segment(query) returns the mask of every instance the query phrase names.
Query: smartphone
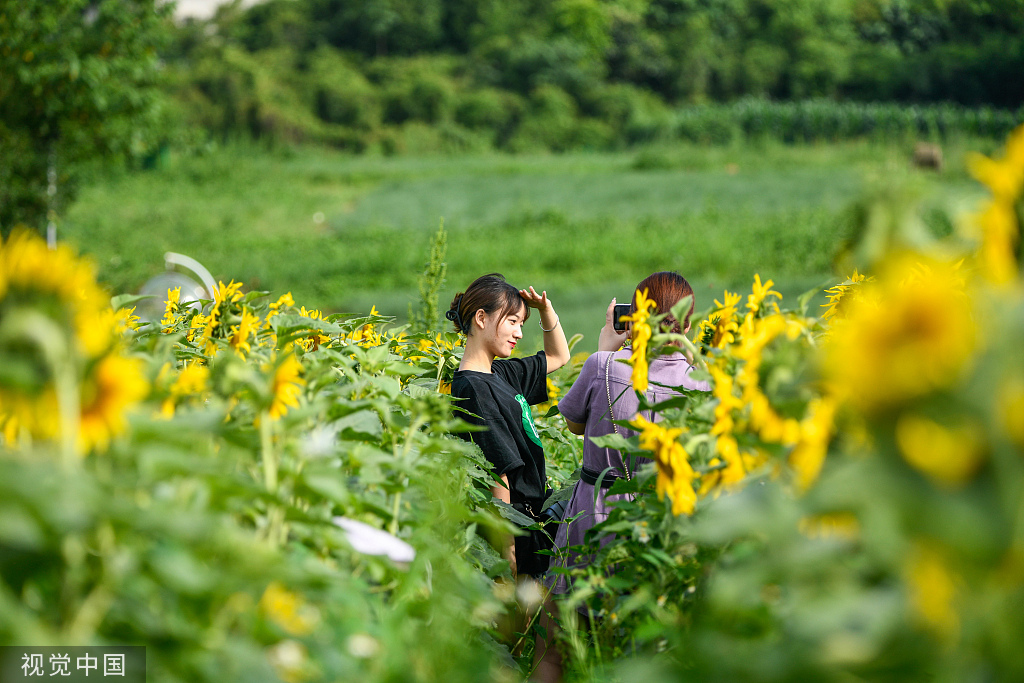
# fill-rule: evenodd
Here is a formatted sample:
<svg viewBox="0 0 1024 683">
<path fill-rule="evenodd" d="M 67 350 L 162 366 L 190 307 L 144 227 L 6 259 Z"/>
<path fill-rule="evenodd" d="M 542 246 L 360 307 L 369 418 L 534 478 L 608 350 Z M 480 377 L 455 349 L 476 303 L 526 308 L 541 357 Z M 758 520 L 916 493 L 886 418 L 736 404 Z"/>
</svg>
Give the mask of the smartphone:
<svg viewBox="0 0 1024 683">
<path fill-rule="evenodd" d="M 615 330 L 622 331 L 626 330 L 626 322 L 621 320 L 622 317 L 630 315 L 631 304 L 627 303 L 622 304 L 617 304 L 614 306 L 613 317 L 613 327 Z"/>
</svg>

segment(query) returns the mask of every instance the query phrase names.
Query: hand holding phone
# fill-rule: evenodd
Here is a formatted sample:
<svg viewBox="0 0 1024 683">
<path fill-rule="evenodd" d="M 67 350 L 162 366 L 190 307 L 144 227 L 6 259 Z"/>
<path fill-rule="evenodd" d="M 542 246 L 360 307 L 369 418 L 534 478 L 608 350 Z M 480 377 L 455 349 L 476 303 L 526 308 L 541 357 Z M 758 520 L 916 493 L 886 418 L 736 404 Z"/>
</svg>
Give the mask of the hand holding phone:
<svg viewBox="0 0 1024 683">
<path fill-rule="evenodd" d="M 631 304 L 627 303 L 622 304 L 615 304 L 613 314 L 613 328 L 618 331 L 625 331 L 627 325 L 626 321 L 622 321 L 622 317 L 630 315 Z"/>
<path fill-rule="evenodd" d="M 628 338 L 626 330 L 627 323 L 619 321 L 623 315 L 629 315 L 630 304 L 617 304 L 615 299 L 611 300 L 605 310 L 604 321 L 598 339 L 598 351 L 616 351 L 620 349 Z"/>
</svg>

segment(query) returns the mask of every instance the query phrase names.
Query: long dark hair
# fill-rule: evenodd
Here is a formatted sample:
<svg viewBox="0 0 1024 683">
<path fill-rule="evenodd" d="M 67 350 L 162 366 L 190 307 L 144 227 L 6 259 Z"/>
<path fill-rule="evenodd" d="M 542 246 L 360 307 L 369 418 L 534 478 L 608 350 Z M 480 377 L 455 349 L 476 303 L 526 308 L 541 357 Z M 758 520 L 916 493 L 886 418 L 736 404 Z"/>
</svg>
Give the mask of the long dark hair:
<svg viewBox="0 0 1024 683">
<path fill-rule="evenodd" d="M 470 324 L 477 311 L 482 309 L 489 315 L 500 310 L 500 318 L 525 308 L 524 321 L 528 318 L 530 312 L 517 288 L 507 282 L 502 274 L 492 273 L 477 278 L 465 291 L 458 294 L 453 299 L 449 310 L 446 314 L 446 318 L 453 322 L 456 331 L 470 334 Z"/>
<path fill-rule="evenodd" d="M 647 297 L 654 300 L 656 304 L 656 313 L 669 313 L 664 323 L 672 326 L 670 331 L 681 334 L 686 327 L 694 310 L 695 300 L 693 289 L 687 281 L 679 273 L 666 271 L 654 273 L 646 278 L 637 285 L 631 305 L 631 313 L 636 311 L 636 293 L 647 290 Z M 686 296 L 691 296 L 691 301 L 689 309 L 682 321 L 676 320 L 670 313 L 672 307 Z"/>
</svg>

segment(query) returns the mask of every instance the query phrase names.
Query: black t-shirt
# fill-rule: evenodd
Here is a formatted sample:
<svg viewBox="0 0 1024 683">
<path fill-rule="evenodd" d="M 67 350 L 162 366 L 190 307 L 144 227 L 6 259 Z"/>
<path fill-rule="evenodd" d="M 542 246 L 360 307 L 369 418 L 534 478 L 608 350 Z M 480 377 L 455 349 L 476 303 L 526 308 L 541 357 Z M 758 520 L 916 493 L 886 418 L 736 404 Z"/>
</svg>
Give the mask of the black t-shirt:
<svg viewBox="0 0 1024 683">
<path fill-rule="evenodd" d="M 459 434 L 462 438 L 476 442 L 498 476 L 507 474 L 513 502 L 524 500 L 534 503 L 545 496 L 546 485 L 545 462 L 540 438 L 536 431 L 529 405 L 541 404 L 548 399 L 546 378 L 547 364 L 545 353 L 541 352 L 525 358 L 498 359 L 493 361 L 491 374 L 468 370 L 455 372 L 451 387 L 452 396 L 463 400 L 456 401 L 456 406 L 472 414 L 459 413 L 459 417 L 472 424 L 485 426 L 488 430 Z"/>
</svg>

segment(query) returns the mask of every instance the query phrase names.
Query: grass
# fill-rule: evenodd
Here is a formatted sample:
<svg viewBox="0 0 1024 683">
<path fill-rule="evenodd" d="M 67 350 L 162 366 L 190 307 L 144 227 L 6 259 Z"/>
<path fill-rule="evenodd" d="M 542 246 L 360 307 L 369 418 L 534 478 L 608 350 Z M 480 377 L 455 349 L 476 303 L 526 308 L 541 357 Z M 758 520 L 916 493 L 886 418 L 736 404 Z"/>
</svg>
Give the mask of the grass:
<svg viewBox="0 0 1024 683">
<path fill-rule="evenodd" d="M 354 157 L 319 149 L 226 148 L 201 157 L 178 158 L 156 171 L 98 176 L 85 187 L 61 226 L 62 236 L 96 258 L 102 278 L 117 292 L 133 291 L 162 268 L 164 251 L 183 252 L 203 262 L 219 280 L 241 279 L 248 288 L 293 293 L 297 302 L 331 311 L 365 311 L 373 303 L 384 313 L 404 317 L 427 256 L 429 239 L 442 217 L 449 232 L 447 297 L 483 272 L 501 271 L 514 283 L 548 289 L 568 331 L 588 334 L 583 349 L 593 346 L 607 300 L 626 298 L 637 281 L 654 270 L 677 269 L 693 281 L 701 309 L 726 287 L 747 289 L 754 272 L 774 279 L 788 297 L 823 282 L 832 274 L 831 259 L 844 237 L 843 208 L 873 184 L 921 183 L 931 205 L 968 204 L 977 191 L 962 172 L 961 149 L 946 150 L 950 170 L 935 175 L 909 169 L 909 150 L 862 143 L 811 146 L 677 147 L 597 154 L 400 158 Z"/>
</svg>

